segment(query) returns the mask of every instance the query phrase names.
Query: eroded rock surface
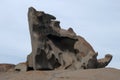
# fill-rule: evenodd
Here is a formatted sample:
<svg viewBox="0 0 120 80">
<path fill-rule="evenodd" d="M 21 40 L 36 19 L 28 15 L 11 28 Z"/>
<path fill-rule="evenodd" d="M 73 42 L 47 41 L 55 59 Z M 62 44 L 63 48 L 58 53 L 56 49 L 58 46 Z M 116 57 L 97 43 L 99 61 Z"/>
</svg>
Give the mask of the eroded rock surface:
<svg viewBox="0 0 120 80">
<path fill-rule="evenodd" d="M 19 72 L 8 72 L 0 73 L 0 80 L 120 80 L 120 71 L 119 69 L 107 68 L 101 68 L 99 69 L 95 69 L 81 70 L 77 70 L 73 71 L 69 70 L 60 70 L 54 71 L 56 70 L 50 71 L 35 71 Z"/>
<path fill-rule="evenodd" d="M 92 47 L 83 37 L 76 35 L 76 34 L 71 27 L 67 30 L 61 29 L 60 24 L 60 22 L 55 19 L 57 18 L 52 15 L 45 13 L 44 12 L 35 10 L 33 7 L 30 7 L 28 13 L 28 17 L 29 27 L 31 39 L 32 48 L 32 52 L 28 55 L 27 60 L 27 66 L 28 70 L 45 70 L 64 69 L 68 69 L 73 70 L 80 69 L 99 68 L 107 66 L 110 61 L 111 61 L 112 57 L 111 55 L 105 57 L 105 58 L 98 60 L 97 59 L 98 52 L 97 54 Z"/>
</svg>

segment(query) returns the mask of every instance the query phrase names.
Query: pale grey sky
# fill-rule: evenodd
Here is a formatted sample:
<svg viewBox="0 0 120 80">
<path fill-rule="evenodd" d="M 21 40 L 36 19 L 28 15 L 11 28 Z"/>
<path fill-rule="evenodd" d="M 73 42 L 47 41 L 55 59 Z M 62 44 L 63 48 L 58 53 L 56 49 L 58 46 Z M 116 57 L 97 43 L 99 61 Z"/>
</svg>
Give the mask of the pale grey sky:
<svg viewBox="0 0 120 80">
<path fill-rule="evenodd" d="M 13 63 L 17 64 L 17 63 L 26 61 L 26 56 L 31 52 L 31 48 L 29 32 L 28 28 L 27 15 L 28 8 L 31 6 L 35 7 L 38 10 L 45 11 L 45 12 L 53 15 L 56 16 L 57 20 L 61 21 L 61 27 L 65 29 L 72 27 L 77 34 L 82 36 L 92 45 L 95 50 L 95 51 L 99 53 L 98 58 L 102 58 L 105 54 L 109 53 L 113 55 L 113 59 L 109 65 L 107 66 L 110 67 L 120 68 L 120 52 L 119 54 L 120 48 L 120 0 L 70 0 L 21 0 L 1 0 L 0 5 L 0 63 Z"/>
</svg>

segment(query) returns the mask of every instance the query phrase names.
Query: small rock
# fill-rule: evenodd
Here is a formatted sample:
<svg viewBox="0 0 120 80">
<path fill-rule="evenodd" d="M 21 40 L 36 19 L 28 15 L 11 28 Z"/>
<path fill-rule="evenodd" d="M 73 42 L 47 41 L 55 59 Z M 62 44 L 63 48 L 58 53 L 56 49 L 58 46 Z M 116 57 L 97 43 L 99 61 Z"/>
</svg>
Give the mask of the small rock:
<svg viewBox="0 0 120 80">
<path fill-rule="evenodd" d="M 21 72 L 25 71 L 23 72 L 27 71 L 27 68 L 26 63 L 20 63 L 15 66 L 15 71 L 23 71 Z"/>
</svg>

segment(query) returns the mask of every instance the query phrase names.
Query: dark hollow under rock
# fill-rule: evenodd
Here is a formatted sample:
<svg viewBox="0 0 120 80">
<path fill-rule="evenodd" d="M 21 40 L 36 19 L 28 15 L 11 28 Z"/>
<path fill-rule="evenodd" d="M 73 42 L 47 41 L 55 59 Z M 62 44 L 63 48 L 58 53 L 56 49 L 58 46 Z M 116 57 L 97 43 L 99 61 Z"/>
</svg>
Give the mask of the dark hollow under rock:
<svg viewBox="0 0 120 80">
<path fill-rule="evenodd" d="M 60 24 L 60 22 L 55 19 L 57 18 L 52 15 L 45 13 L 44 12 L 35 10 L 33 7 L 30 7 L 28 13 L 28 18 L 30 34 L 31 38 L 32 52 L 28 55 L 27 60 L 27 66 L 28 70 L 45 70 L 64 69 L 68 69 L 73 70 L 82 69 L 97 68 L 101 68 L 107 66 L 110 61 L 111 61 L 112 57 L 112 55 L 108 54 L 103 59 L 97 60 L 97 57 L 98 53 L 96 53 L 92 47 L 83 37 L 76 35 L 76 34 L 71 27 L 67 30 L 61 29 Z"/>
</svg>

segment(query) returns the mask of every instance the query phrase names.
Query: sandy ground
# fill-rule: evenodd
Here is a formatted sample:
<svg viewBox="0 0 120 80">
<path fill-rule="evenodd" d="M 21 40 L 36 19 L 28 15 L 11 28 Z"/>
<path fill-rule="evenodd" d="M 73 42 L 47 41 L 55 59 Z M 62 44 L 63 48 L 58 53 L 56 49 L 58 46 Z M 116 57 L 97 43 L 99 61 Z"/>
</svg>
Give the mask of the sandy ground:
<svg viewBox="0 0 120 80">
<path fill-rule="evenodd" d="M 103 68 L 99 69 L 93 69 L 85 70 L 69 71 L 65 70 L 61 71 L 36 71 L 20 72 L 0 72 L 0 80 L 120 80 L 120 71 L 119 69 L 109 68 Z"/>
</svg>

